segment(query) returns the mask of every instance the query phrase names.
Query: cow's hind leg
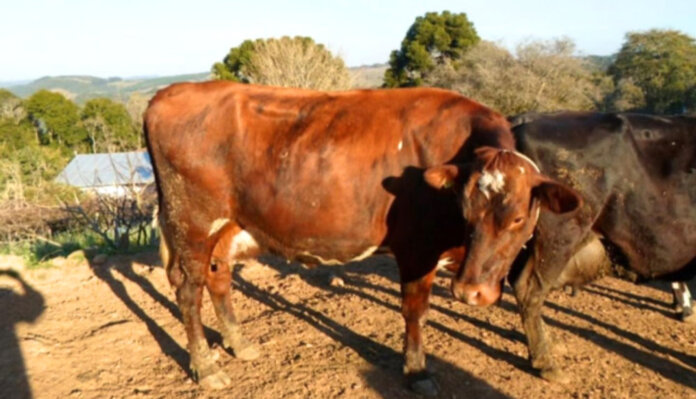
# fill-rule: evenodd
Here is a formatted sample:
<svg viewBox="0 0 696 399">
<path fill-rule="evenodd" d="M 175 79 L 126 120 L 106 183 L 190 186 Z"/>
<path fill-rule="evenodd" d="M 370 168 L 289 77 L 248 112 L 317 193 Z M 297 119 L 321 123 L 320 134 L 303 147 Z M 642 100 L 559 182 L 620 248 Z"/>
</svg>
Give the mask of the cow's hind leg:
<svg viewBox="0 0 696 399">
<path fill-rule="evenodd" d="M 413 279 L 405 277 L 409 273 L 402 268 L 402 281 L 401 285 L 402 297 L 402 314 L 404 318 L 406 327 L 404 342 L 404 355 L 405 359 L 404 372 L 409 382 L 410 388 L 418 393 L 431 396 L 437 395 L 438 390 L 437 385 L 432 377 L 426 371 L 426 358 L 421 330 L 428 307 L 431 288 L 436 271 L 434 267 L 424 276 Z"/>
<path fill-rule="evenodd" d="M 223 345 L 234 353 L 234 356 L 243 360 L 252 360 L 258 358 L 259 353 L 256 347 L 244 337 L 236 318 L 232 303 L 231 290 L 231 273 L 230 266 L 234 264 L 235 260 L 248 255 L 249 251 L 253 251 L 255 246 L 248 234 L 230 223 L 218 234 L 219 238 L 215 244 L 206 275 L 206 283 L 220 326 L 220 331 L 223 337 Z"/>
<path fill-rule="evenodd" d="M 201 259 L 183 257 L 181 262 L 184 277 L 181 286 L 176 288 L 176 296 L 182 315 L 188 339 L 188 348 L 191 358 L 191 370 L 202 386 L 209 389 L 223 389 L 231 383 L 231 379 L 220 369 L 211 353 L 204 335 L 200 312 L 203 287 L 206 277 L 193 271 L 196 269 L 200 271 L 205 270 L 207 262 Z"/>
<path fill-rule="evenodd" d="M 203 257 L 192 256 L 193 252 L 189 250 L 185 252 L 189 256 L 182 256 L 169 244 L 166 230 L 162 228 L 161 233 L 160 252 L 163 264 L 167 272 L 168 279 L 175 291 L 177 302 L 180 309 L 188 341 L 188 351 L 190 355 L 190 367 L 194 377 L 206 389 L 221 389 L 226 387 L 231 383 L 231 379 L 220 369 L 210 351 L 204 335 L 200 312 L 203 285 L 205 284 L 204 277 L 200 270 L 205 270 Z"/>
<path fill-rule="evenodd" d="M 694 314 L 692 303 L 692 297 L 686 282 L 672 282 L 671 287 L 673 291 L 675 307 L 676 307 L 677 311 L 681 312 L 681 317 L 682 321 L 690 323 L 696 323 L 696 314 Z"/>
</svg>

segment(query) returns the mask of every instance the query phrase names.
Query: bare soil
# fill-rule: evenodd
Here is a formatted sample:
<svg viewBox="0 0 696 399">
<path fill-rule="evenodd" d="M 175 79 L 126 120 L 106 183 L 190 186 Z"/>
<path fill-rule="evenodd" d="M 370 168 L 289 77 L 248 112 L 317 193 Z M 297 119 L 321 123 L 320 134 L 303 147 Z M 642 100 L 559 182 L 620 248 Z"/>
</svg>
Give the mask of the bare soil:
<svg viewBox="0 0 696 399">
<path fill-rule="evenodd" d="M 322 267 L 312 270 L 271 258 L 236 268 L 233 278 L 236 308 L 247 337 L 258 343 L 263 356 L 251 362 L 239 361 L 221 348 L 212 309 L 206 297 L 203 313 L 209 341 L 220 356 L 219 362 L 235 381 L 229 389 L 217 392 L 204 392 L 190 379 L 183 326 L 164 272 L 155 253 L 112 257 L 101 265 L 75 260 L 51 269 L 21 271 L 24 288 L 18 279 L 0 272 L 0 398 L 126 398 L 418 398 L 406 388 L 401 372 L 402 326 L 397 268 L 392 259 L 382 256 L 340 267 Z M 513 296 L 507 290 L 499 307 L 475 308 L 452 300 L 448 290 L 449 277 L 443 274 L 436 279 L 428 321 L 424 327 L 429 368 L 435 375 L 444 398 L 696 398 L 696 326 L 678 321 L 666 283 L 639 286 L 608 278 L 581 290 L 575 298 L 561 291 L 550 296 L 544 313 L 552 335 L 560 344 L 559 359 L 574 379 L 568 386 L 544 382 L 528 365 L 525 341 Z M 333 272 L 344 280 L 344 286 L 328 284 Z"/>
</svg>

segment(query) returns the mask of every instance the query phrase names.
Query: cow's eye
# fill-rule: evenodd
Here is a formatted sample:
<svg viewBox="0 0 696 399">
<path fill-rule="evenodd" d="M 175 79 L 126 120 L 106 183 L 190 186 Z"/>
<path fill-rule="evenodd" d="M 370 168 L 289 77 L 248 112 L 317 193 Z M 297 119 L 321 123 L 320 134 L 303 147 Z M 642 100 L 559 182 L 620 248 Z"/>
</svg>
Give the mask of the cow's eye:
<svg viewBox="0 0 696 399">
<path fill-rule="evenodd" d="M 524 217 L 520 216 L 515 218 L 514 218 L 511 224 L 510 223 L 510 228 L 518 227 L 518 226 L 524 222 Z"/>
</svg>

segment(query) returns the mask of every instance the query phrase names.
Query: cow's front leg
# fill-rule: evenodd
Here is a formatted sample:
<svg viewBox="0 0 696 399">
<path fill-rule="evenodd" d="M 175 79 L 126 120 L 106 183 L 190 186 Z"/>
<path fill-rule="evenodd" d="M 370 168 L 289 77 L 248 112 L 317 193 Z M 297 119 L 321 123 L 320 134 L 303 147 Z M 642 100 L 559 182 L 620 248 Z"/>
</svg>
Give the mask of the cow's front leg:
<svg viewBox="0 0 696 399">
<path fill-rule="evenodd" d="M 205 276 L 201 273 L 196 273 L 196 268 L 200 269 L 200 262 L 190 261 L 181 265 L 182 275 L 181 283 L 176 289 L 176 298 L 181 311 L 188 341 L 188 349 L 190 356 L 190 367 L 195 379 L 206 389 L 221 389 L 226 387 L 231 383 L 231 379 L 215 362 L 204 335 L 200 311 L 203 286 L 205 282 Z"/>
<path fill-rule="evenodd" d="M 512 283 L 528 344 L 528 349 L 532 367 L 540 371 L 541 377 L 550 381 L 565 383 L 568 379 L 556 364 L 552 355 L 552 343 L 547 334 L 547 329 L 542 317 L 542 308 L 549 291 L 540 280 L 538 275 L 533 272 L 534 266 L 533 256 L 528 261 L 520 275 Z"/>
<path fill-rule="evenodd" d="M 432 377 L 426 371 L 426 359 L 421 329 L 429 304 L 429 298 L 432 284 L 436 269 L 434 268 L 424 276 L 410 281 L 404 281 L 404 273 L 402 272 L 401 290 L 402 294 L 402 312 L 405 322 L 404 353 L 405 362 L 404 367 L 404 372 L 409 382 L 410 388 L 421 394 L 428 395 L 437 395 L 437 385 Z"/>
<path fill-rule="evenodd" d="M 214 258 L 211 262 L 207 273 L 206 284 L 219 322 L 221 327 L 220 331 L 223 337 L 223 345 L 234 352 L 235 357 L 244 360 L 253 360 L 259 357 L 259 353 L 255 346 L 244 337 L 236 318 L 233 308 L 231 294 L 231 275 L 228 261 L 222 260 L 218 260 Z"/>
</svg>

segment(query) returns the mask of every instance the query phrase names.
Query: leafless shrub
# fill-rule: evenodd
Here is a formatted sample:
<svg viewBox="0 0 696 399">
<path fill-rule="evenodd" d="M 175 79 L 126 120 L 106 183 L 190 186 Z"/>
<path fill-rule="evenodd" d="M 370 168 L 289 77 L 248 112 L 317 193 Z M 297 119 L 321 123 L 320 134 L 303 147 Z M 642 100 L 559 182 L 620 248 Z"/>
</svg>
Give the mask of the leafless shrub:
<svg viewBox="0 0 696 399">
<path fill-rule="evenodd" d="M 38 237 L 51 237 L 54 231 L 63 229 L 68 222 L 67 216 L 63 209 L 59 207 L 52 207 L 33 204 L 19 200 L 13 200 L 0 202 L 0 242 L 6 243 L 27 240 L 32 240 Z"/>
<path fill-rule="evenodd" d="M 536 41 L 522 44 L 517 47 L 515 55 L 491 42 L 482 42 L 468 52 L 462 61 L 456 65 L 448 64 L 439 67 L 426 82 L 430 85 L 449 88 L 460 92 L 508 115 L 531 111 L 549 111 L 566 109 L 583 110 L 593 109 L 601 102 L 602 94 L 591 71 L 580 58 L 574 56 L 574 43 L 568 39 L 558 39 L 550 42 Z"/>
<path fill-rule="evenodd" d="M 255 43 L 255 50 L 251 57 L 250 67 L 245 72 L 249 78 L 250 82 L 267 85 L 316 89 L 321 90 L 343 90 L 351 87 L 351 80 L 349 72 L 341 58 L 333 55 L 321 45 L 301 38 L 284 37 L 279 39 L 272 39 Z"/>
<path fill-rule="evenodd" d="M 153 184 L 143 186 L 137 176 L 137 166 L 128 161 L 127 171 L 117 167 L 112 158 L 113 173 L 118 176 L 114 181 L 121 183 L 113 190 L 102 192 L 95 190 L 90 190 L 84 200 L 75 195 L 72 205 L 63 201 L 63 209 L 75 222 L 84 226 L 100 236 L 107 245 L 115 249 L 127 249 L 132 242 L 139 246 L 152 242 L 154 238 L 154 231 L 151 227 L 152 216 L 156 201 L 156 191 Z"/>
<path fill-rule="evenodd" d="M 153 190 L 130 190 L 128 194 L 116 196 L 94 192 L 89 195 L 87 200 L 80 201 L 76 198 L 73 204 L 65 203 L 63 208 L 70 218 L 89 229 L 101 237 L 104 242 L 110 247 L 121 250 L 128 249 L 131 243 L 139 246 L 148 244 L 152 242 L 154 232 L 151 227 L 152 216 L 156 200 L 156 195 Z"/>
</svg>

